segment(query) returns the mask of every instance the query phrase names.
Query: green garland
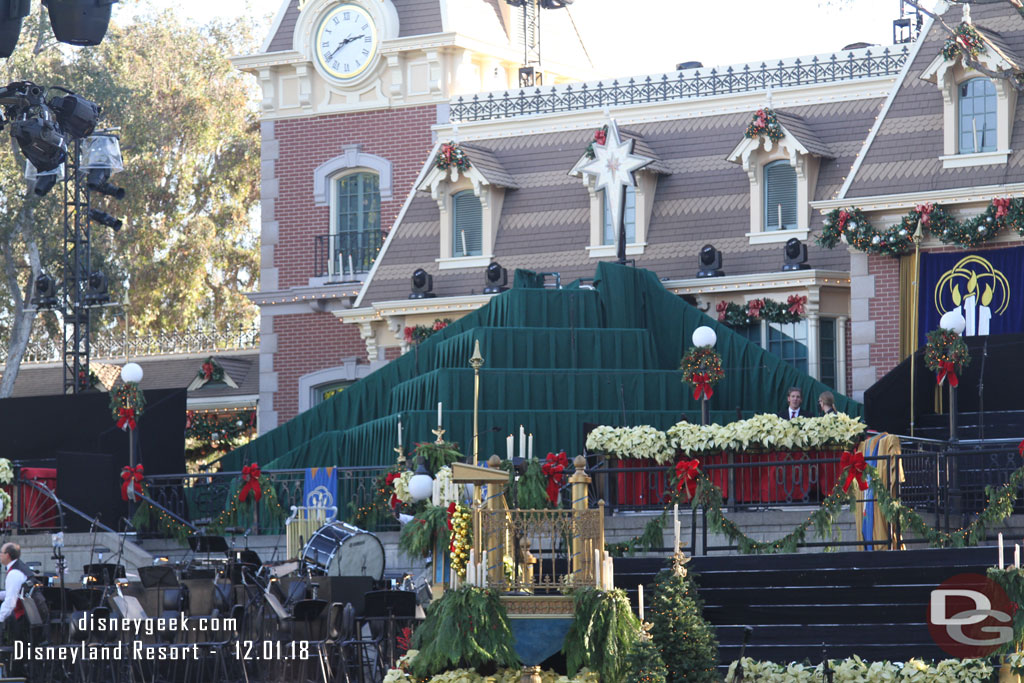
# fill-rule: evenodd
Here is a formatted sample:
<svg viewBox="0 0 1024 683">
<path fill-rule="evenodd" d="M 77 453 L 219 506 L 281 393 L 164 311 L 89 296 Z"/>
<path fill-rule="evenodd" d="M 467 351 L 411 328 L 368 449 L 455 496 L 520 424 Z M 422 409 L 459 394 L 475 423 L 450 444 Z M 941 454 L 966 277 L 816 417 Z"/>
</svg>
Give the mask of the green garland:
<svg viewBox="0 0 1024 683">
<path fill-rule="evenodd" d="M 830 249 L 835 248 L 844 236 L 852 248 L 868 253 L 896 256 L 908 253 L 914 246 L 912 238 L 920 220 L 921 228 L 938 238 L 942 243 L 967 248 L 972 248 L 989 241 L 1005 229 L 1014 230 L 1024 237 L 1024 198 L 994 199 L 982 214 L 958 222 L 943 206 L 935 204 L 918 205 L 902 218 L 899 223 L 890 226 L 883 231 L 876 230 L 859 208 L 835 209 L 825 216 L 821 235 L 815 239 L 819 246 Z"/>
<path fill-rule="evenodd" d="M 441 144 L 441 148 L 435 160 L 435 164 L 438 169 L 445 170 L 454 167 L 460 171 L 468 170 L 471 166 L 470 160 L 458 144 L 454 142 L 449 142 Z"/>
<path fill-rule="evenodd" d="M 780 125 L 774 112 L 771 108 L 765 107 L 758 110 L 753 114 L 752 119 L 744 134 L 746 138 L 751 139 L 766 136 L 774 143 L 782 139 L 784 133 Z"/>
<path fill-rule="evenodd" d="M 573 591 L 574 619 L 565 639 L 562 650 L 565 655 L 568 674 L 573 676 L 584 667 L 599 673 L 602 681 L 621 681 L 627 654 L 635 647 L 641 624 L 633 612 L 624 590 L 601 591 L 595 588 L 582 588 Z"/>
<path fill-rule="evenodd" d="M 553 507 L 546 493 L 547 479 L 542 471 L 542 466 L 539 459 L 533 458 L 527 460 L 524 474 L 519 479 L 516 485 L 516 500 L 518 508 L 528 510 L 541 510 Z"/>
<path fill-rule="evenodd" d="M 665 508 L 659 516 L 652 519 L 646 523 L 641 534 L 623 542 L 611 543 L 606 543 L 605 550 L 613 557 L 633 556 L 637 551 L 649 552 L 653 549 L 662 547 L 664 540 L 663 532 L 667 516 L 667 508 Z"/>
<path fill-rule="evenodd" d="M 415 463 L 417 457 L 422 457 L 426 466 L 432 474 L 436 474 L 442 467 L 449 466 L 465 457 L 460 453 L 458 443 L 444 441 L 440 443 L 434 442 L 417 443 L 413 453 Z"/>
<path fill-rule="evenodd" d="M 966 22 L 961 22 L 953 31 L 953 36 L 946 39 L 942 51 L 943 57 L 950 62 L 966 51 L 970 58 L 974 59 L 982 52 L 986 51 L 986 47 L 980 35 L 974 27 Z"/>
<path fill-rule="evenodd" d="M 455 668 L 478 668 L 495 665 L 499 667 L 515 667 L 520 662 L 512 646 L 514 642 L 505 608 L 496 591 L 465 586 L 455 590 L 447 591 L 442 597 L 429 605 L 424 622 L 415 630 L 411 647 L 419 650 L 411 665 L 412 674 L 421 679 Z"/>
<path fill-rule="evenodd" d="M 798 322 L 804 318 L 803 313 L 806 297 L 793 295 L 789 297 L 789 301 L 785 304 L 768 298 L 754 299 L 742 306 L 733 302 L 721 301 L 717 306 L 718 320 L 732 327 L 746 327 L 759 323 L 761 319 L 774 323 L 784 324 Z"/>
<path fill-rule="evenodd" d="M 401 551 L 411 558 L 428 556 L 433 552 L 439 538 L 443 538 L 446 549 L 450 540 L 450 531 L 448 527 L 447 510 L 445 506 L 429 506 L 414 516 L 413 520 L 405 524 L 402 528 L 399 538 L 398 546 Z"/>
<path fill-rule="evenodd" d="M 452 323 L 452 319 L 446 318 L 444 319 L 436 319 L 430 326 L 426 325 L 406 326 L 403 332 L 405 341 L 410 344 L 419 344 L 437 332 L 445 328 Z"/>
</svg>

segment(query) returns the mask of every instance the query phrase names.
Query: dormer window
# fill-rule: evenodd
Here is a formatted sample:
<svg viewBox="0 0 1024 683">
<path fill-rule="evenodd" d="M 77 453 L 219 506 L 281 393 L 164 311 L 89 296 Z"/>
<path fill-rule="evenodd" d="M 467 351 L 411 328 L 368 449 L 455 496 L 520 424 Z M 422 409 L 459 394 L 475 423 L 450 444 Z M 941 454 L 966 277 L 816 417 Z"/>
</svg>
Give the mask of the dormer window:
<svg viewBox="0 0 1024 683">
<path fill-rule="evenodd" d="M 969 79 L 960 84 L 958 101 L 959 121 L 959 154 L 965 154 L 996 151 L 997 139 L 997 98 L 995 86 L 990 79 L 978 77 Z"/>
<path fill-rule="evenodd" d="M 474 194 L 473 190 L 464 190 L 454 194 L 452 198 L 452 257 L 456 258 L 482 255 L 482 206 L 479 198 Z"/>
<path fill-rule="evenodd" d="M 625 194 L 625 208 L 624 223 L 626 231 L 626 245 L 632 245 L 636 243 L 636 187 L 627 187 Z M 611 209 L 607 198 L 602 191 L 603 201 L 603 222 L 602 245 L 617 245 L 617 236 L 614 231 Z"/>
<path fill-rule="evenodd" d="M 795 230 L 797 226 L 797 172 L 787 159 L 768 163 L 764 168 L 765 196 L 764 216 L 765 220 L 764 227 L 765 232 L 781 230 Z"/>
</svg>

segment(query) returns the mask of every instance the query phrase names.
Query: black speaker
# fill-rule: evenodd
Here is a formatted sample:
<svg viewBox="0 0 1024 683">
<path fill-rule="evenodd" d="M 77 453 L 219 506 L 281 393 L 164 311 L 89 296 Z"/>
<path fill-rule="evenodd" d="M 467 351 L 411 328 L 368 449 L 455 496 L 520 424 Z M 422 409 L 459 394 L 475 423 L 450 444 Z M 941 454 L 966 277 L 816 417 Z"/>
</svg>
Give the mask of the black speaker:
<svg viewBox="0 0 1024 683">
<path fill-rule="evenodd" d="M 80 46 L 90 46 L 99 45 L 105 36 L 111 15 L 112 4 L 118 0 L 41 0 L 47 7 L 53 32 L 58 41 Z"/>
<path fill-rule="evenodd" d="M 20 35 L 23 19 L 30 11 L 31 0 L 0 0 L 0 58 L 10 57 L 17 45 Z"/>
</svg>

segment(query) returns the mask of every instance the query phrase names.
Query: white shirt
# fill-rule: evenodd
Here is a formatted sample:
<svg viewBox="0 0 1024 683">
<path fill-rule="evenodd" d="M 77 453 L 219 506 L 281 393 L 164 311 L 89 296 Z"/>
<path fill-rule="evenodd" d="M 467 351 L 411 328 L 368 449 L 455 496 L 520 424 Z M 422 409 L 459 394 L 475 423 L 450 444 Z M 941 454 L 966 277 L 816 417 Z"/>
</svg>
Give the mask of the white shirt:
<svg viewBox="0 0 1024 683">
<path fill-rule="evenodd" d="M 7 571 L 5 581 L 5 587 L 2 604 L 0 604 L 0 622 L 6 621 L 13 613 L 17 604 L 21 589 L 28 577 L 22 571 L 10 569 L 14 562 L 14 560 L 4 567 Z"/>
</svg>

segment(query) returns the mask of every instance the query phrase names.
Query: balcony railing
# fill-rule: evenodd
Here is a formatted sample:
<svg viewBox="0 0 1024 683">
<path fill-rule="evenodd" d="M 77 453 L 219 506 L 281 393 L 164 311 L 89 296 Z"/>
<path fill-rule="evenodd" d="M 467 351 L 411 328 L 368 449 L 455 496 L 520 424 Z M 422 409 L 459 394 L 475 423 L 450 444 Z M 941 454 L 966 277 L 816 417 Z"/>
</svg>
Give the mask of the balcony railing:
<svg viewBox="0 0 1024 683">
<path fill-rule="evenodd" d="M 869 49 L 852 50 L 844 56 L 836 54 L 780 61 L 772 67 L 765 63 L 731 66 L 724 69 L 696 69 L 630 79 L 626 81 L 598 82 L 558 85 L 550 88 L 499 92 L 457 98 L 451 102 L 450 121 L 454 123 L 498 119 L 688 99 L 895 75 L 900 71 L 908 56 L 908 46 L 873 51 Z"/>
<path fill-rule="evenodd" d="M 382 232 L 377 230 L 349 231 L 316 236 L 314 248 L 314 270 L 313 277 L 327 277 L 342 280 L 355 279 L 359 275 L 368 273 L 383 243 L 384 236 Z"/>
</svg>

